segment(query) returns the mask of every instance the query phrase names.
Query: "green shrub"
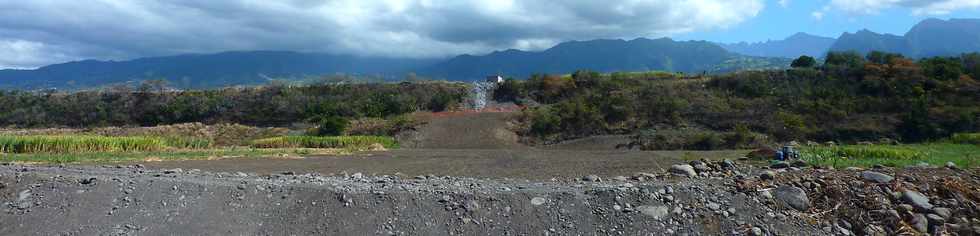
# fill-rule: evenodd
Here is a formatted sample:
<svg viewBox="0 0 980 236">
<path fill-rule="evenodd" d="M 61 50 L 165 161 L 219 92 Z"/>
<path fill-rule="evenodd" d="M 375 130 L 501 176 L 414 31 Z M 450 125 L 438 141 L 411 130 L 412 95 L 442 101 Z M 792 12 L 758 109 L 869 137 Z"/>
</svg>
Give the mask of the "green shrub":
<svg viewBox="0 0 980 236">
<path fill-rule="evenodd" d="M 338 116 L 326 116 L 322 117 L 319 117 L 315 119 L 318 126 L 310 131 L 307 135 L 318 136 L 334 136 L 343 135 L 347 128 L 349 124 L 348 120 L 342 117 Z"/>
</svg>

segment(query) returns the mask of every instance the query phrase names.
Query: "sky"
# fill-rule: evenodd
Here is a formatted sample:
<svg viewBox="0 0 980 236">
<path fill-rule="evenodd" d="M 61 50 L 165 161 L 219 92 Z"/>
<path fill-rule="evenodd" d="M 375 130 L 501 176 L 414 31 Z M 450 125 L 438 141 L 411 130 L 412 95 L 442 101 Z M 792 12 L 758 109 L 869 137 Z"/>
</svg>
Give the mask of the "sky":
<svg viewBox="0 0 980 236">
<path fill-rule="evenodd" d="M 482 54 L 504 49 L 542 50 L 564 41 L 616 38 L 624 39 L 669 37 L 680 40 L 706 40 L 720 42 L 752 42 L 784 38 L 797 32 L 833 37 L 862 29 L 901 35 L 917 22 L 927 18 L 980 18 L 980 0 L 595 0 L 248 0 L 81 0 L 0 0 L 0 68 L 29 69 L 51 64 L 85 59 L 118 60 L 189 53 L 209 53 L 238 50 L 281 50 L 383 57 L 442 58 L 462 54 Z"/>
</svg>

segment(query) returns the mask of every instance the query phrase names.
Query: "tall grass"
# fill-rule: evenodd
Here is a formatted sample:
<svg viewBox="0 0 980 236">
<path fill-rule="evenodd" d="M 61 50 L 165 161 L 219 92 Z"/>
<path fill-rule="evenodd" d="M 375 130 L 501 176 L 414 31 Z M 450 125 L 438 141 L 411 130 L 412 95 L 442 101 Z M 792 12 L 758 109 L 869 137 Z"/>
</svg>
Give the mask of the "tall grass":
<svg viewBox="0 0 980 236">
<path fill-rule="evenodd" d="M 969 144 L 980 145 L 980 133 L 960 133 L 952 135 L 949 139 L 949 142 L 953 143 L 964 144 Z"/>
<path fill-rule="evenodd" d="M 167 147 L 182 149 L 205 149 L 213 147 L 212 141 L 208 139 L 189 137 L 162 137 L 163 140 Z"/>
<path fill-rule="evenodd" d="M 255 140 L 250 145 L 255 148 L 363 148 L 375 144 L 380 144 L 386 148 L 393 148 L 398 146 L 393 138 L 381 136 L 331 136 L 327 137 L 309 136 L 286 136 L 282 137 L 278 137 Z"/>
<path fill-rule="evenodd" d="M 139 137 L 114 137 L 92 136 L 78 136 L 66 135 L 64 136 L 0 136 L 0 152 L 5 153 L 72 153 L 95 152 L 129 152 L 158 151 L 167 148 L 166 144 L 161 138 Z"/>
</svg>

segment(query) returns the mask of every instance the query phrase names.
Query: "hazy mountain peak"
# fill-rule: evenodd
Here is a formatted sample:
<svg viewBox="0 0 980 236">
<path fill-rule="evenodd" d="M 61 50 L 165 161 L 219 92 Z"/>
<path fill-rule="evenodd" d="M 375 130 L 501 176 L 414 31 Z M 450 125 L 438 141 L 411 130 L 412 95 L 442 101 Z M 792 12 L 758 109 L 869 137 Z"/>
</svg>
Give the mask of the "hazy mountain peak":
<svg viewBox="0 0 980 236">
<path fill-rule="evenodd" d="M 833 43 L 835 39 L 827 37 L 816 36 L 802 32 L 798 32 L 782 40 L 768 40 L 764 42 L 751 43 L 719 44 L 727 50 L 741 54 L 753 56 L 771 57 L 794 58 L 803 55 L 815 56 L 816 57 L 822 56 Z"/>
</svg>

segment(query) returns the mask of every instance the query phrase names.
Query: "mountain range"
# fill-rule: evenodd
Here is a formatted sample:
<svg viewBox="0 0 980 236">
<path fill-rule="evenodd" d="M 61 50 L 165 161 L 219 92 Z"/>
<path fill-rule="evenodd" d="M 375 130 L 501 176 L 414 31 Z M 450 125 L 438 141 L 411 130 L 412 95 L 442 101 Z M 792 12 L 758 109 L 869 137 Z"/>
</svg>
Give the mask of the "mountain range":
<svg viewBox="0 0 980 236">
<path fill-rule="evenodd" d="M 873 50 L 900 53 L 909 57 L 918 58 L 940 56 L 952 56 L 967 52 L 975 52 L 980 51 L 980 19 L 953 19 L 947 20 L 927 19 L 914 26 L 903 36 L 887 34 L 880 34 L 866 30 L 862 30 L 855 33 L 843 33 L 829 50 L 834 51 L 854 51 L 865 53 Z"/>
<path fill-rule="evenodd" d="M 853 33 L 845 32 L 836 39 L 827 37 L 815 36 L 804 33 L 798 33 L 785 39 L 756 43 L 735 43 L 731 44 L 719 43 L 719 45 L 732 52 L 750 56 L 795 58 L 801 55 L 806 55 L 821 58 L 829 51 L 854 51 L 865 54 L 871 51 L 879 51 L 899 53 L 912 58 L 919 58 L 939 56 L 954 56 L 964 53 L 980 51 L 980 19 L 957 19 L 943 20 L 931 18 L 922 21 L 915 25 L 905 35 L 882 34 L 865 29 Z"/>
<path fill-rule="evenodd" d="M 804 55 L 815 57 L 822 57 L 833 44 L 835 43 L 836 39 L 828 37 L 816 36 L 801 32 L 782 40 L 772 40 L 764 42 L 752 43 L 748 43 L 744 42 L 728 44 L 720 43 L 719 45 L 729 51 L 745 55 L 767 57 L 795 58 Z"/>
<path fill-rule="evenodd" d="M 721 44 L 704 41 L 676 41 L 669 38 L 652 39 L 640 38 L 631 40 L 609 39 L 564 42 L 543 51 L 504 50 L 482 55 L 462 55 L 445 59 L 386 58 L 280 51 L 247 51 L 153 57 L 122 61 L 107 61 L 87 60 L 51 65 L 32 70 L 0 70 L 0 89 L 71 89 L 96 87 L 152 79 L 167 79 L 172 86 L 184 88 L 206 88 L 235 85 L 250 85 L 267 83 L 271 79 L 295 79 L 314 78 L 330 74 L 367 75 L 392 79 L 412 73 L 429 78 L 468 81 L 480 79 L 488 75 L 499 75 L 517 78 L 525 78 L 534 73 L 550 73 L 567 74 L 583 68 L 601 72 L 658 70 L 691 73 L 713 73 L 753 69 L 786 68 L 791 59 L 803 54 L 821 58 L 827 51 L 856 51 L 864 53 L 875 50 L 901 53 L 910 57 L 953 56 L 963 53 L 980 51 L 980 19 L 956 19 L 948 20 L 928 19 L 919 23 L 903 36 L 881 34 L 866 30 L 843 34 L 837 39 L 799 33 L 782 40 L 754 43 Z"/>
</svg>

